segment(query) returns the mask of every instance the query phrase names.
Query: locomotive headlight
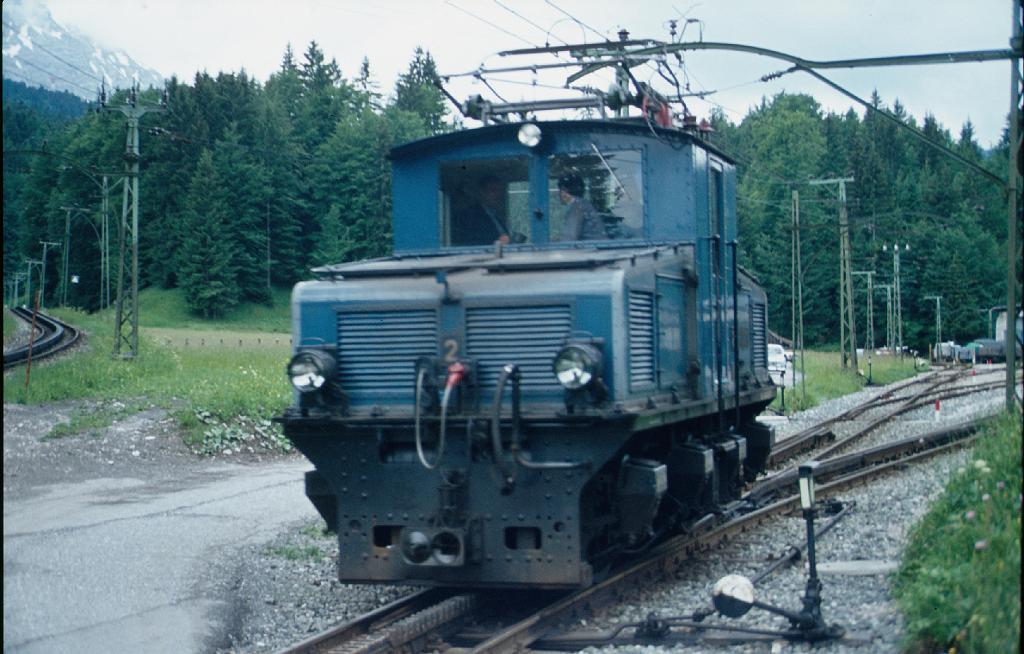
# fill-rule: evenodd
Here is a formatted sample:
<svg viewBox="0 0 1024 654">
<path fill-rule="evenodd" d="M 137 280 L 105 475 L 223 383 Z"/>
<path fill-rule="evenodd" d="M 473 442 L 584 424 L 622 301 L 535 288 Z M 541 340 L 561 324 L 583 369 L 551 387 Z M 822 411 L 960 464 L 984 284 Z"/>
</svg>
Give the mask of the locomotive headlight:
<svg viewBox="0 0 1024 654">
<path fill-rule="evenodd" d="M 553 362 L 553 371 L 559 382 L 568 390 L 575 390 L 585 387 L 601 374 L 602 357 L 600 351 L 591 345 L 582 343 L 574 343 L 566 346 L 558 353 Z"/>
<path fill-rule="evenodd" d="M 319 390 L 334 374 L 336 366 L 334 358 L 328 353 L 318 350 L 306 350 L 295 353 L 288 365 L 287 374 L 292 384 L 300 393 L 309 393 Z"/>
<path fill-rule="evenodd" d="M 525 146 L 532 148 L 536 147 L 540 143 L 542 136 L 541 130 L 536 124 L 530 123 L 524 123 L 518 131 L 517 136 L 520 143 Z"/>
</svg>

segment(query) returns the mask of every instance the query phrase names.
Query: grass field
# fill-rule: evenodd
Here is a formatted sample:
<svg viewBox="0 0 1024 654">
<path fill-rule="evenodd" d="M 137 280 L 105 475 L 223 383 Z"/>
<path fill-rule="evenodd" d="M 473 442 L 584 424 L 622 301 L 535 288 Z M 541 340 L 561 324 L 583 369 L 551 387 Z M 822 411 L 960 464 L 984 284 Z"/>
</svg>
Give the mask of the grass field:
<svg viewBox="0 0 1024 654">
<path fill-rule="evenodd" d="M 206 331 L 230 330 L 271 332 L 287 334 L 291 331 L 290 316 L 290 289 L 275 288 L 272 293 L 272 305 L 244 304 L 234 308 L 223 318 L 212 321 L 202 319 L 190 313 L 182 293 L 179 289 L 163 289 L 149 288 L 139 292 L 139 313 L 140 327 L 191 329 Z"/>
<path fill-rule="evenodd" d="M 1017 416 L 1004 416 L 990 423 L 972 454 L 972 461 L 956 474 L 922 520 L 914 527 L 894 589 L 907 621 L 908 640 L 904 649 L 914 654 L 923 654 L 938 651 L 987 653 L 1020 651 L 1021 511 L 1021 419 Z"/>
<path fill-rule="evenodd" d="M 249 350 L 270 347 L 283 348 L 287 351 L 290 346 L 290 334 L 273 332 L 206 329 L 205 330 L 156 327 L 145 327 L 140 330 L 143 335 L 148 337 L 157 344 L 178 349 L 197 349 L 226 348 L 230 350 Z"/>
<path fill-rule="evenodd" d="M 792 378 L 788 376 L 785 392 L 786 398 L 786 414 L 810 408 L 826 400 L 845 395 L 861 390 L 867 383 L 867 358 L 859 360 L 864 376 L 850 369 L 842 369 L 839 352 L 806 351 L 806 397 L 802 397 L 802 384 L 798 381 L 795 388 L 791 386 Z M 901 361 L 899 357 L 875 356 L 872 361 L 872 379 L 874 384 L 884 385 L 915 375 L 920 369 L 916 370 L 913 357 L 906 357 Z M 776 411 L 781 411 L 781 392 L 769 407 Z M 793 364 L 799 372 L 800 364 L 798 358 Z"/>
<path fill-rule="evenodd" d="M 50 310 L 58 317 L 87 331 L 87 345 L 75 355 L 33 367 L 28 390 L 21 381 L 25 372 L 20 371 L 19 383 L 4 383 L 4 402 L 34 403 L 74 399 L 117 400 L 131 404 L 139 398 L 173 410 L 188 433 L 190 444 L 199 452 L 211 452 L 236 445 L 256 434 L 263 444 L 285 447 L 287 443 L 268 419 L 280 412 L 292 398 L 284 371 L 290 352 L 289 333 L 250 330 L 254 325 L 284 323 L 286 319 L 272 317 L 266 308 L 244 311 L 223 322 L 203 323 L 204 330 L 148 326 L 152 322 L 170 319 L 174 314 L 166 308 L 161 319 L 145 318 L 142 305 L 140 309 L 140 352 L 137 360 L 113 360 L 113 309 L 91 314 L 73 310 Z M 275 310 L 287 317 L 286 305 Z M 159 298 L 147 291 L 149 302 Z M 87 429 L 90 421 L 83 419 L 80 423 Z"/>
<path fill-rule="evenodd" d="M 5 307 L 3 311 L 3 342 L 6 344 L 16 331 L 17 325 L 17 320 L 11 312 Z"/>
</svg>

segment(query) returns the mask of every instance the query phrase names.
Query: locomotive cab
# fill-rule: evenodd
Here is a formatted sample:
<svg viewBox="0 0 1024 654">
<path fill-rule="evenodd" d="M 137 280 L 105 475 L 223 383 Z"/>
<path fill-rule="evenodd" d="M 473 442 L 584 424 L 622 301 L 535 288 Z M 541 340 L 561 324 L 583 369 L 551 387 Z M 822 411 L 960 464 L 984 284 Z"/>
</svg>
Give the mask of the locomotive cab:
<svg viewBox="0 0 1024 654">
<path fill-rule="evenodd" d="M 295 352 L 288 371 L 296 390 L 294 403 L 281 418 L 286 435 L 317 469 L 307 474 L 307 494 L 339 540 L 339 577 L 345 581 L 568 588 L 588 584 L 615 560 L 737 498 L 742 484 L 762 469 L 774 440 L 753 418 L 775 397 L 766 362 L 766 299 L 756 280 L 736 265 L 735 170 L 731 159 L 694 133 L 626 120 L 510 123 L 444 134 L 393 149 L 393 255 L 383 259 L 318 268 L 316 280 L 297 284 L 292 299 Z"/>
</svg>

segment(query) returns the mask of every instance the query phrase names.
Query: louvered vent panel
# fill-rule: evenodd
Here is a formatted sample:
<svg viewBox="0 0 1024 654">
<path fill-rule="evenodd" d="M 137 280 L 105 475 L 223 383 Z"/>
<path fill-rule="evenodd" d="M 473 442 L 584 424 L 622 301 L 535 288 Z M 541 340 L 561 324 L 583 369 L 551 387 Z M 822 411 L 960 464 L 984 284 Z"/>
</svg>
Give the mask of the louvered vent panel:
<svg viewBox="0 0 1024 654">
<path fill-rule="evenodd" d="M 751 331 L 752 337 L 752 345 L 753 359 L 755 368 L 767 369 L 767 342 L 766 335 L 767 331 L 766 322 L 766 314 L 765 305 L 760 303 L 754 303 L 751 312 L 752 327 Z"/>
<path fill-rule="evenodd" d="M 629 339 L 630 377 L 631 387 L 655 382 L 654 295 L 648 292 L 630 291 L 629 296 Z"/>
<path fill-rule="evenodd" d="M 571 310 L 566 304 L 553 306 L 489 307 L 467 308 L 466 313 L 467 354 L 476 362 L 479 383 L 488 399 L 487 391 L 495 389 L 501 367 L 507 363 L 517 363 L 521 372 L 521 388 L 525 391 L 556 391 L 562 389 L 552 373 L 552 362 L 571 330 Z"/>
<path fill-rule="evenodd" d="M 339 379 L 342 386 L 353 398 L 364 398 L 406 396 L 413 397 L 415 382 L 415 361 L 422 356 L 437 355 L 437 318 L 434 310 L 404 310 L 342 313 L 338 313 L 338 339 Z"/>
</svg>

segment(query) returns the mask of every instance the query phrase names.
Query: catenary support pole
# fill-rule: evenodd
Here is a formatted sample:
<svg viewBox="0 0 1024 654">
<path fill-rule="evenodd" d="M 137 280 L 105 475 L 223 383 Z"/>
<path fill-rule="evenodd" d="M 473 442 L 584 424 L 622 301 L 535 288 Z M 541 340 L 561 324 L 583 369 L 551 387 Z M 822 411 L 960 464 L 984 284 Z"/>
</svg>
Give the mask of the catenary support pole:
<svg viewBox="0 0 1024 654">
<path fill-rule="evenodd" d="M 849 226 L 846 202 L 846 183 L 854 183 L 854 177 L 811 180 L 809 185 L 837 185 L 839 196 L 839 223 L 840 269 L 839 279 L 840 293 L 840 334 L 841 364 L 843 368 L 850 367 L 857 370 L 856 330 L 855 325 L 855 310 L 853 302 L 852 255 L 850 248 Z"/>
<path fill-rule="evenodd" d="M 1011 59 L 1011 107 L 1009 137 L 1009 158 L 1007 240 L 1007 326 L 1005 339 L 1006 361 L 1006 378 L 1005 398 L 1006 410 L 1012 414 L 1016 412 L 1016 321 L 1018 301 L 1017 276 L 1016 271 L 1021 258 L 1018 249 L 1018 234 L 1020 178 L 1021 142 L 1020 125 L 1021 115 L 1021 56 L 1024 50 L 1021 3 L 1017 0 L 1012 1 L 1013 26 L 1010 45 L 1017 58 Z"/>
<path fill-rule="evenodd" d="M 139 121 L 146 113 L 166 111 L 166 104 L 154 105 L 143 105 L 138 102 L 139 89 L 136 85 L 129 92 L 124 104 L 111 106 L 103 102 L 103 108 L 108 111 L 121 113 L 126 117 L 125 182 L 122 204 L 122 216 L 119 227 L 119 251 L 115 335 L 113 354 L 114 358 L 135 358 L 138 354 L 138 295 L 139 273 L 138 247 L 139 241 Z"/>
</svg>

